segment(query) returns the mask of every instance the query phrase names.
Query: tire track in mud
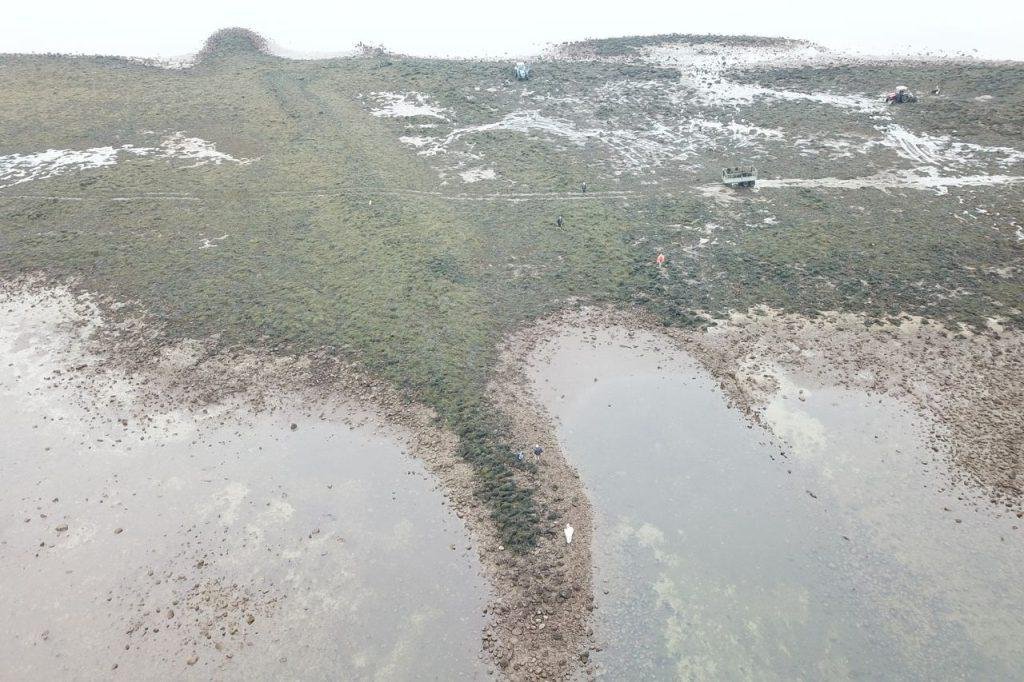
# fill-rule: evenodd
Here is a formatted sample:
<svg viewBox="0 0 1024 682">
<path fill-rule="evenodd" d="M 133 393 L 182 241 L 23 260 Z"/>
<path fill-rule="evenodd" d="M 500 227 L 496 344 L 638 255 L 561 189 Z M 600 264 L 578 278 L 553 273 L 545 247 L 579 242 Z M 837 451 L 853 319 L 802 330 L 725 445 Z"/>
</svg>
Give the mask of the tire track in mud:
<svg viewBox="0 0 1024 682">
<path fill-rule="evenodd" d="M 1024 175 L 939 175 L 938 168 L 930 164 L 920 170 L 934 171 L 922 174 L 907 170 L 878 173 L 873 175 L 850 178 L 767 178 L 759 180 L 755 189 L 787 189 L 794 188 L 817 189 L 903 189 L 932 190 L 939 194 L 946 194 L 949 188 L 1024 184 Z M 354 193 L 401 198 L 429 197 L 447 201 L 470 202 L 502 202 L 519 203 L 533 201 L 622 201 L 640 198 L 652 199 L 670 197 L 675 194 L 640 190 L 591 191 L 586 193 L 539 192 L 471 194 L 452 194 L 436 191 L 380 187 L 347 187 L 324 191 L 271 191 L 268 196 L 293 198 L 328 199 L 347 197 Z M 150 193 L 141 195 L 119 196 L 77 196 L 30 194 L 0 195 L 0 201 L 8 200 L 82 202 L 134 202 L 139 201 L 204 202 L 221 198 L 210 196 Z M 706 183 L 688 186 L 697 194 L 714 199 L 738 199 L 742 196 L 717 183 Z M 911 144 L 909 150 L 920 149 Z M 931 155 L 921 151 L 922 157 Z"/>
<path fill-rule="evenodd" d="M 874 175 L 851 178 L 824 177 L 820 178 L 776 178 L 759 180 L 755 190 L 768 189 L 776 190 L 797 188 L 812 189 L 875 189 L 883 191 L 894 189 L 932 190 L 939 194 L 946 194 L 949 188 L 1024 184 L 1024 176 L 994 175 L 945 176 L 936 173 L 919 174 L 912 171 L 879 173 Z M 720 185 L 708 184 L 697 188 L 704 196 L 715 197 Z"/>
<path fill-rule="evenodd" d="M 335 187 L 329 191 L 270 191 L 269 196 L 296 198 L 329 198 L 344 197 L 356 193 L 401 197 L 426 197 L 457 201 L 545 201 L 574 199 L 579 200 L 620 200 L 653 195 L 639 190 L 600 191 L 589 191 L 585 193 L 535 192 L 511 193 L 493 193 L 476 195 L 466 194 L 452 194 L 436 191 L 381 187 L 354 187 Z M 211 196 L 154 193 L 128 196 L 76 196 L 29 194 L 7 195 L 0 194 L 0 200 L 106 201 L 110 202 L 125 201 L 207 201 Z"/>
<path fill-rule="evenodd" d="M 895 124 L 878 128 L 885 136 L 887 140 L 891 140 L 895 142 L 897 154 L 918 162 L 928 165 L 940 166 L 942 162 L 934 150 L 925 145 L 922 139 L 912 134 L 901 126 Z"/>
</svg>

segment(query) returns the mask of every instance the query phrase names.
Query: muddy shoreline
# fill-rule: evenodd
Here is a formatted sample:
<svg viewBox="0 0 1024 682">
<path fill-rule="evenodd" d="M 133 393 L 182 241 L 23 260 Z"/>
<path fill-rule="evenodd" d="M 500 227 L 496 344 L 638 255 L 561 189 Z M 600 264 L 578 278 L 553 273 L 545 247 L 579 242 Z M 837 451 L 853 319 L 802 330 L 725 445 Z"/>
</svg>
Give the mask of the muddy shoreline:
<svg viewBox="0 0 1024 682">
<path fill-rule="evenodd" d="M 523 421 L 517 412 L 509 412 L 526 440 L 545 444 L 534 474 L 522 474 L 538 486 L 537 499 L 548 514 L 564 517 L 578 529 L 571 545 L 566 543 L 562 525 L 545 521 L 548 526 L 534 549 L 522 555 L 504 547 L 487 506 L 477 496 L 478 485 L 470 464 L 456 455 L 457 437 L 439 426 L 434 412 L 405 398 L 382 381 L 358 372 L 354 367 L 327 356 L 286 357 L 257 350 L 209 351 L 216 344 L 190 340 L 169 344 L 140 320 L 118 318 L 117 307 L 85 295 L 72 296 L 71 290 L 40 279 L 6 284 L 0 292 L 7 301 L 19 301 L 32 307 L 58 300 L 73 309 L 63 325 L 70 337 L 84 340 L 94 361 L 85 365 L 75 360 L 53 376 L 54 383 L 74 386 L 84 405 L 111 390 L 111 375 L 122 373 L 130 377 L 136 397 L 126 421 L 146 423 L 149 414 L 178 409 L 204 414 L 228 403 L 256 414 L 277 410 L 276 395 L 298 391 L 313 405 L 333 404 L 363 406 L 379 417 L 390 435 L 405 442 L 411 454 L 423 461 L 440 486 L 447 503 L 468 527 L 487 580 L 494 588 L 495 599 L 483 610 L 489 622 L 481 634 L 481 647 L 494 668 L 513 678 L 568 678 L 587 658 L 587 617 L 594 604 L 590 586 L 589 503 L 574 472 L 566 466 L 548 424 L 542 421 Z M 366 419 L 356 414 L 343 423 L 358 424 Z M 311 412 L 308 419 L 325 419 Z"/>
<path fill-rule="evenodd" d="M 692 357 L 718 381 L 735 409 L 773 434 L 772 426 L 762 418 L 767 400 L 778 386 L 779 368 L 810 378 L 822 386 L 859 387 L 870 394 L 890 396 L 920 415 L 930 427 L 931 451 L 951 465 L 951 485 L 983 512 L 1022 517 L 1022 496 L 1016 481 L 1022 465 L 1024 423 L 1013 406 L 1023 404 L 1019 386 L 1024 385 L 1024 364 L 1019 360 L 1022 338 L 995 325 L 987 333 L 953 332 L 936 323 L 909 317 L 899 325 L 866 325 L 863 315 L 828 313 L 814 319 L 762 310 L 719 321 L 707 331 L 670 330 L 643 312 L 595 308 L 573 308 L 537 321 L 502 344 L 502 361 L 492 385 L 492 396 L 525 439 L 548 443 L 538 474 L 528 479 L 542 498 L 572 522 L 576 532 L 567 565 L 574 585 L 589 586 L 589 599 L 568 603 L 555 615 L 560 629 L 571 631 L 582 662 L 587 663 L 596 643 L 590 615 L 595 607 L 590 540 L 593 529 L 593 506 L 577 472 L 558 447 L 554 424 L 532 388 L 527 373 L 539 345 L 565 328 L 597 330 L 618 327 L 650 333 Z M 530 648 L 558 655 L 558 643 L 534 636 Z M 583 665 L 586 674 L 594 675 L 593 665 Z M 517 646 L 519 636 L 506 640 Z"/>
<path fill-rule="evenodd" d="M 256 351 L 212 353 L 199 341 L 163 344 L 135 320 L 95 325 L 101 305 L 79 298 L 80 317 L 72 324 L 102 360 L 95 366 L 70 366 L 59 380 L 73 382 L 81 392 L 99 390 L 111 367 L 129 372 L 143 396 L 132 419 L 144 418 L 146 409 L 185 405 L 199 411 L 231 398 L 256 411 L 273 408 L 274 394 L 299 388 L 320 399 L 337 396 L 369 406 L 385 420 L 414 434 L 407 445 L 438 480 L 451 506 L 471 531 L 486 578 L 496 591 L 486 610 L 489 622 L 481 634 L 481 647 L 496 672 L 512 679 L 563 679 L 596 674 L 589 657 L 596 646 L 593 628 L 592 503 L 576 471 L 561 453 L 553 422 L 532 391 L 526 372 L 539 343 L 566 327 L 593 329 L 615 325 L 652 332 L 696 358 L 717 379 L 736 407 L 761 426 L 765 399 L 775 388 L 775 365 L 831 385 L 850 385 L 898 398 L 934 423 L 933 451 L 953 463 L 957 477 L 950 483 L 988 509 L 1021 517 L 1020 467 L 1022 425 L 1019 410 L 1024 374 L 1019 335 L 994 327 L 988 334 L 954 333 L 916 318 L 899 325 L 867 327 L 858 315 L 826 314 L 814 320 L 767 311 L 725 319 L 706 332 L 667 330 L 643 313 L 577 307 L 540 320 L 505 341 L 489 393 L 494 402 L 509 419 L 519 441 L 544 445 L 534 468 L 517 472 L 522 482 L 533 487 L 542 517 L 540 538 L 535 549 L 519 555 L 503 547 L 487 507 L 479 499 L 471 465 L 456 456 L 456 437 L 438 426 L 435 414 L 397 394 L 391 387 L 327 356 L 282 357 Z M 48 295 L 42 280 L 5 285 L 4 297 Z M 575 528 L 571 544 L 566 542 L 562 527 L 567 523 Z"/>
<path fill-rule="evenodd" d="M 128 374 L 95 332 L 105 322 L 91 305 L 61 289 L 7 289 L 2 293 L 4 366 L 0 378 L 9 443 L 1 466 L 12 493 L 5 501 L 0 569 L 5 581 L 3 668 L 14 676 L 103 676 L 105 670 L 140 679 L 171 676 L 188 679 L 261 670 L 274 675 L 308 677 L 359 675 L 361 669 L 481 679 L 487 674 L 477 643 L 489 595 L 468 530 L 447 505 L 427 467 L 407 452 L 429 434 L 383 418 L 372 402 L 358 401 L 354 384 L 347 395 L 290 380 L 291 365 L 262 368 L 267 377 L 208 402 L 204 398 L 237 382 L 208 365 L 201 367 L 210 391 L 197 397 L 180 386 L 195 379 L 190 344 L 154 348 L 149 367 Z M 234 373 L 255 372 L 252 358 L 228 361 Z M 440 644 L 451 649 L 448 658 L 423 658 Z"/>
<path fill-rule="evenodd" d="M 826 312 L 813 318 L 763 308 L 713 321 L 705 332 L 667 328 L 645 312 L 596 308 L 572 309 L 540 321 L 514 342 L 516 356 L 524 362 L 538 341 L 556 333 L 559 327 L 620 327 L 653 332 L 697 359 L 718 381 L 737 409 L 770 430 L 763 418 L 764 404 L 778 386 L 777 367 L 796 373 L 824 386 L 857 387 L 874 394 L 893 396 L 932 423 L 932 450 L 949 461 L 960 474 L 950 483 L 983 492 L 990 503 L 1021 518 L 1022 492 L 1018 479 L 1024 475 L 1024 417 L 1018 407 L 1024 403 L 1024 337 L 1003 327 L 994 319 L 986 330 L 952 330 L 937 322 L 905 315 L 899 324 L 878 323 L 853 313 Z"/>
<path fill-rule="evenodd" d="M 1022 517 L 1022 491 L 1018 478 L 1024 474 L 1024 418 L 1019 409 L 1024 402 L 1024 366 L 1021 353 L 1024 341 L 1018 333 L 1005 330 L 994 320 L 988 330 L 950 330 L 930 321 L 907 316 L 898 324 L 867 326 L 862 316 L 828 312 L 815 319 L 767 311 L 762 315 L 740 315 L 705 334 L 677 334 L 678 340 L 721 380 L 724 388 L 755 421 L 760 421 L 766 394 L 775 381 L 771 368 L 773 364 L 807 376 L 822 385 L 857 387 L 870 393 L 895 397 L 932 423 L 931 450 L 948 461 L 955 476 L 950 483 L 979 495 L 996 510 Z"/>
</svg>

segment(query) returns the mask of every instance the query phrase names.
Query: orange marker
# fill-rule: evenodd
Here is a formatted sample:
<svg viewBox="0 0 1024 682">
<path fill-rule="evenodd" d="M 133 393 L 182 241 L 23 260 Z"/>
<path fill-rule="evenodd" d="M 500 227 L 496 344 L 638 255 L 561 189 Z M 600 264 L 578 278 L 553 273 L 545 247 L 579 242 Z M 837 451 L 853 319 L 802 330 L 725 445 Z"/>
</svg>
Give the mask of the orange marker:
<svg viewBox="0 0 1024 682">
<path fill-rule="evenodd" d="M 659 253 L 656 259 L 656 261 L 659 266 L 663 265 L 666 259 L 665 255 L 661 253 Z"/>
</svg>

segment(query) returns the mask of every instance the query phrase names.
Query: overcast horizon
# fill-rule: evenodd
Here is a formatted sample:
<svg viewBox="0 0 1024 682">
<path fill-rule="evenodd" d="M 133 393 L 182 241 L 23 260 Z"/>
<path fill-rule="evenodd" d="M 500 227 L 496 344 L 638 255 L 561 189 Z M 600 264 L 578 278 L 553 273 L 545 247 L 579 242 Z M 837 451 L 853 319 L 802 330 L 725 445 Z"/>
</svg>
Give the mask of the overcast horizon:
<svg viewBox="0 0 1024 682">
<path fill-rule="evenodd" d="M 481 11 L 480 4 L 463 0 L 434 3 L 401 2 L 353 7 L 321 7 L 319 3 L 302 2 L 242 7 L 192 0 L 182 0 L 169 12 L 120 0 L 89 4 L 57 0 L 9 8 L 0 29 L 0 53 L 55 52 L 78 54 L 112 54 L 135 57 L 172 58 L 195 53 L 214 30 L 235 25 L 253 29 L 287 52 L 317 55 L 347 53 L 359 42 L 383 46 L 394 51 L 422 56 L 489 57 L 535 54 L 554 43 L 591 38 L 664 33 L 714 33 L 780 36 L 810 40 L 836 50 L 866 54 L 964 54 L 980 58 L 1024 60 L 1024 45 L 1018 30 L 1024 10 L 1007 2 L 973 1 L 967 10 L 964 2 L 897 3 L 868 0 L 840 7 L 798 0 L 783 8 L 747 0 L 701 7 L 667 6 L 647 0 L 630 3 L 628 13 L 609 3 L 544 3 L 537 0 L 523 0 Z"/>
</svg>

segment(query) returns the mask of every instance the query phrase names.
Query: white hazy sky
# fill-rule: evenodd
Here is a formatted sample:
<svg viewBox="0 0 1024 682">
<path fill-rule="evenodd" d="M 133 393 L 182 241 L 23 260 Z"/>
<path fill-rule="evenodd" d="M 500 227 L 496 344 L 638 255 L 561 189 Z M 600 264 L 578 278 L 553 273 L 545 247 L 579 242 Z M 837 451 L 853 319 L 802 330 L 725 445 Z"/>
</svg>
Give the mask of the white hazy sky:
<svg viewBox="0 0 1024 682">
<path fill-rule="evenodd" d="M 360 40 L 410 54 L 455 56 L 529 54 L 549 43 L 592 37 L 661 33 L 742 33 L 807 38 L 830 47 L 870 54 L 917 51 L 965 52 L 982 57 L 1024 60 L 1024 3 L 1020 0 L 844 0 L 792 0 L 788 2 L 740 0 L 671 1 L 629 0 L 618 1 L 510 0 L 503 2 L 480 0 L 337 0 L 333 2 L 188 0 L 157 2 L 142 0 L 8 0 L 0 15 L 0 52 L 59 52 L 171 57 L 195 52 L 210 33 L 225 26 L 245 26 L 258 31 L 283 48 L 303 52 L 345 52 Z"/>
</svg>

